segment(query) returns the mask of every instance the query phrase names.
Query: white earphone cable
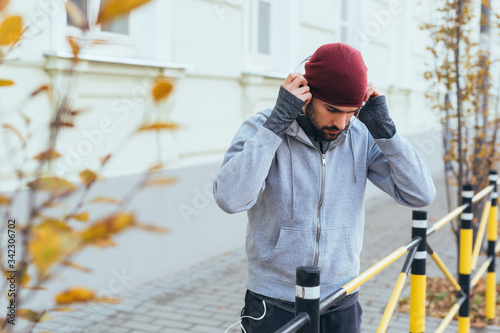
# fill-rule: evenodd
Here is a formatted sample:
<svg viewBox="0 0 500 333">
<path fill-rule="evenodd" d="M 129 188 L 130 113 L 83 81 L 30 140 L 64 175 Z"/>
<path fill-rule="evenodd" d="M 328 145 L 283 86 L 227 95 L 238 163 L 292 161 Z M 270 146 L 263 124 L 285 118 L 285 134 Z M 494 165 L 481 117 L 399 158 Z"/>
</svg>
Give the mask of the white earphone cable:
<svg viewBox="0 0 500 333">
<path fill-rule="evenodd" d="M 247 333 L 245 329 L 242 324 L 242 320 L 243 318 L 247 318 L 258 321 L 258 320 L 262 320 L 265 316 L 267 311 L 265 301 L 262 301 L 264 310 L 264 312 L 262 316 L 257 318 L 249 316 L 242 316 L 240 320 L 237 322 L 231 325 L 226 329 L 224 333 L 226 333 L 234 326 L 240 324 L 240 326 L 244 333 Z"/>
<path fill-rule="evenodd" d="M 309 61 L 310 60 L 312 56 L 307 56 L 307 57 L 302 60 L 302 61 L 298 63 L 294 69 L 294 72 L 298 72 L 300 70 L 300 66 L 305 63 Z"/>
</svg>

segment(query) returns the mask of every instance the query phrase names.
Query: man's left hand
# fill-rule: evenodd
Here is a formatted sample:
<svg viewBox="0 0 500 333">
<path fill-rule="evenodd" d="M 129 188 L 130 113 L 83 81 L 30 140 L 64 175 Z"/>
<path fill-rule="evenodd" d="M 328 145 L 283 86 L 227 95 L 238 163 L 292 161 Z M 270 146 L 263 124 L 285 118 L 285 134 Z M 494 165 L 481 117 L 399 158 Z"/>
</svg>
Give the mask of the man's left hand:
<svg viewBox="0 0 500 333">
<path fill-rule="evenodd" d="M 358 119 L 363 122 L 375 139 L 389 139 L 395 134 L 396 130 L 395 126 L 389 114 L 386 102 L 386 99 L 374 85 L 371 81 L 367 86 L 366 92 L 364 100 L 366 102 L 359 113 Z"/>
<path fill-rule="evenodd" d="M 367 86 L 366 93 L 364 98 L 364 102 L 367 102 L 371 96 L 376 97 L 381 95 L 380 91 L 376 88 L 372 82 L 369 82 Z"/>
</svg>

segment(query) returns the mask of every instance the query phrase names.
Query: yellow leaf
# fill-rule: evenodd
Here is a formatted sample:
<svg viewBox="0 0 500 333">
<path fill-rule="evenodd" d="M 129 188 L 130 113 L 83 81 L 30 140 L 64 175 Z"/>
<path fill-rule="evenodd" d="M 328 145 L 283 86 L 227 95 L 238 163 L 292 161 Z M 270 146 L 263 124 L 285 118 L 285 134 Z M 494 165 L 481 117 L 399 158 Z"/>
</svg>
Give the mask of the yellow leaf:
<svg viewBox="0 0 500 333">
<path fill-rule="evenodd" d="M 68 181 L 61 178 L 55 177 L 42 177 L 28 183 L 27 186 L 33 190 L 46 191 L 50 192 L 54 194 L 58 194 L 75 191 L 77 189 L 75 185 Z"/>
<path fill-rule="evenodd" d="M 20 132 L 15 128 L 11 125 L 6 123 L 2 125 L 4 126 L 3 127 L 10 130 L 15 133 L 17 137 L 18 136 L 22 143 L 23 141 L 24 143 L 24 139 Z"/>
<path fill-rule="evenodd" d="M 81 48 L 78 42 L 75 37 L 69 36 L 68 35 L 67 40 L 70 46 L 74 57 L 78 59 L 78 57 Z"/>
<path fill-rule="evenodd" d="M 61 154 L 54 150 L 49 150 L 44 152 L 43 152 L 35 156 L 33 159 L 43 161 L 47 160 L 51 160 L 59 158 L 62 156 Z"/>
<path fill-rule="evenodd" d="M 2 79 L 0 79 L 0 87 L 5 86 L 11 86 L 15 84 L 14 81 L 10 80 Z"/>
<path fill-rule="evenodd" d="M 163 164 L 161 163 L 159 163 L 153 166 L 149 169 L 150 172 L 155 171 L 161 170 L 163 168 Z"/>
<path fill-rule="evenodd" d="M 31 93 L 31 97 L 34 97 L 43 92 L 45 92 L 50 93 L 52 90 L 51 86 L 47 84 L 44 84 L 37 89 Z"/>
<path fill-rule="evenodd" d="M 24 266 L 24 270 L 22 271 L 18 271 L 17 274 L 17 281 L 21 286 L 25 287 L 27 284 L 31 279 L 30 275 L 27 272 L 27 266 Z"/>
<path fill-rule="evenodd" d="M 51 218 L 44 218 L 42 223 L 38 226 L 47 226 L 56 230 L 65 232 L 66 231 L 70 231 L 72 230 L 70 226 L 69 226 L 63 221 L 57 219 Z"/>
<path fill-rule="evenodd" d="M 92 184 L 94 183 L 97 178 L 97 174 L 92 171 L 88 169 L 81 171 L 79 174 L 81 180 L 84 185 L 88 187 Z"/>
<path fill-rule="evenodd" d="M 46 290 L 46 288 L 41 286 L 24 286 L 23 289 L 39 290 Z"/>
<path fill-rule="evenodd" d="M 74 117 L 79 115 L 85 112 L 88 112 L 85 110 L 70 110 L 72 111 L 68 111 L 68 113 L 69 115 Z"/>
<path fill-rule="evenodd" d="M 7 300 L 7 302 L 10 302 L 11 299 L 14 299 L 14 295 L 12 293 L 11 295 L 13 296 L 9 297 L 8 293 L 9 294 L 8 290 L 4 290 L 4 294 Z"/>
<path fill-rule="evenodd" d="M 80 302 L 88 302 L 96 300 L 96 297 L 93 291 L 83 287 L 74 287 L 58 294 L 57 294 L 55 299 L 57 304 L 68 304 Z"/>
<path fill-rule="evenodd" d="M 50 315 L 47 313 L 39 313 L 32 310 L 26 309 L 18 309 L 17 314 L 18 316 L 27 320 L 31 322 L 41 322 L 52 319 Z"/>
<path fill-rule="evenodd" d="M 81 231 L 81 237 L 84 242 L 92 242 L 99 239 L 104 238 L 124 230 L 126 228 L 132 226 L 136 222 L 133 214 L 122 212 L 111 216 L 101 220 L 93 224 L 87 228 Z"/>
<path fill-rule="evenodd" d="M 17 15 L 13 15 L 5 19 L 0 25 L 0 45 L 9 45 L 13 43 L 18 41 L 21 35 L 22 31 L 23 22 L 22 17 Z"/>
<path fill-rule="evenodd" d="M 65 306 L 63 306 L 61 307 L 52 308 L 51 310 L 48 311 L 66 312 L 72 312 L 74 311 L 73 308 Z"/>
<path fill-rule="evenodd" d="M 71 231 L 66 230 L 59 225 L 55 225 L 52 223 L 45 222 L 40 225 L 33 228 L 32 234 L 32 238 L 29 243 L 29 254 L 30 252 L 34 264 L 42 276 L 46 276 L 49 269 L 55 264 L 61 261 L 64 256 L 71 254 L 77 249 L 80 243 L 80 240 L 77 234 Z"/>
<path fill-rule="evenodd" d="M 165 234 L 169 234 L 171 231 L 167 228 L 156 226 L 139 223 L 137 223 L 133 226 L 135 227 L 146 231 L 157 233 Z"/>
<path fill-rule="evenodd" d="M 118 200 L 113 198 L 101 196 L 98 196 L 90 201 L 90 203 L 108 203 L 119 204 L 122 202 Z"/>
<path fill-rule="evenodd" d="M 9 4 L 9 0 L 0 0 L 0 10 L 4 10 Z"/>
<path fill-rule="evenodd" d="M 106 45 L 110 43 L 109 40 L 99 39 L 93 39 L 91 44 L 94 45 Z"/>
<path fill-rule="evenodd" d="M 30 242 L 30 251 L 33 256 L 33 262 L 38 269 L 41 275 L 43 276 L 51 266 L 59 260 L 60 260 L 62 256 L 59 244 L 60 244 L 60 237 L 56 234 L 51 234 L 41 231 L 35 233 L 34 240 Z"/>
<path fill-rule="evenodd" d="M 151 93 L 154 101 L 158 103 L 159 102 L 166 99 L 169 96 L 173 89 L 173 84 L 169 81 L 164 78 L 159 78 L 154 82 Z"/>
<path fill-rule="evenodd" d="M 0 195 L 0 206 L 5 205 L 9 205 L 11 202 L 11 198 L 9 197 Z"/>
<path fill-rule="evenodd" d="M 72 262 L 66 261 L 62 261 L 61 264 L 68 267 L 74 268 L 80 271 L 87 273 L 91 273 L 92 271 L 91 269 L 84 267 Z"/>
<path fill-rule="evenodd" d="M 138 7 L 151 1 L 152 0 L 108 0 L 105 4 L 101 9 L 98 16 L 97 24 L 103 23 L 130 12 Z"/>
<path fill-rule="evenodd" d="M 72 218 L 78 221 L 84 222 L 88 221 L 89 217 L 89 213 L 87 212 L 82 212 L 82 213 L 71 215 L 67 217 Z"/>
<path fill-rule="evenodd" d="M 102 248 L 114 246 L 118 245 L 116 244 L 110 236 L 108 236 L 92 241 L 93 242 L 89 244 L 91 245 L 98 248 Z"/>
<path fill-rule="evenodd" d="M 176 179 L 174 178 L 154 178 L 156 179 L 151 179 L 146 182 L 145 186 L 156 186 L 167 185 L 172 184 L 176 182 Z"/>
<path fill-rule="evenodd" d="M 104 297 L 100 297 L 96 298 L 96 301 L 102 303 L 114 304 L 118 304 L 122 302 L 122 299 L 113 297 L 105 296 Z"/>
<path fill-rule="evenodd" d="M 103 157 L 99 158 L 100 161 L 102 166 L 103 166 L 108 162 L 111 157 L 111 154 L 109 154 Z"/>
<path fill-rule="evenodd" d="M 31 123 L 31 119 L 24 114 L 20 111 L 18 111 L 18 112 L 24 120 L 26 125 L 29 125 Z"/>
<path fill-rule="evenodd" d="M 83 13 L 79 6 L 76 5 L 72 0 L 68 0 L 66 3 L 66 10 L 69 20 L 72 24 L 72 25 L 81 29 L 88 29 L 89 27 L 86 15 L 87 14 Z"/>
<path fill-rule="evenodd" d="M 29 282 L 30 277 L 28 275 L 22 276 L 21 276 L 20 272 L 17 272 L 16 277 L 16 283 L 18 283 L 25 284 L 28 280 Z M 7 271 L 3 266 L 2 268 L 2 272 L 4 276 L 8 279 L 11 277 L 12 273 L 9 271 Z M 20 277 L 24 280 L 22 281 L 19 280 Z"/>
<path fill-rule="evenodd" d="M 179 128 L 179 125 L 176 124 L 172 122 L 164 122 L 166 123 L 160 122 L 156 122 L 154 123 L 141 125 L 137 131 L 140 132 L 140 131 L 159 130 L 174 130 Z"/>
</svg>

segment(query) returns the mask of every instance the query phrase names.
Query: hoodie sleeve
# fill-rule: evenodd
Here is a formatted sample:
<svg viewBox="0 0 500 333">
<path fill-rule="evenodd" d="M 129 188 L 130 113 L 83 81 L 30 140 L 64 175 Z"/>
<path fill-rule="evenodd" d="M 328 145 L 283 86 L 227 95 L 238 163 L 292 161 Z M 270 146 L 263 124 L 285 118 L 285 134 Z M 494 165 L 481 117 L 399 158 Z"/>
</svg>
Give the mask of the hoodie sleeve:
<svg viewBox="0 0 500 333">
<path fill-rule="evenodd" d="M 262 126 L 266 120 L 266 116 L 258 115 L 249 119 L 242 124 L 235 136 L 228 150 L 225 155 L 221 168 L 214 179 L 213 184 L 214 197 L 220 208 L 229 213 L 234 213 L 243 211 L 252 207 L 257 200 L 258 196 L 265 188 L 265 181 L 267 177 L 277 149 L 282 142 L 282 139 L 269 129 Z"/>
<path fill-rule="evenodd" d="M 397 203 L 416 208 L 426 206 L 431 204 L 435 197 L 436 191 L 429 169 L 412 146 L 408 142 L 396 132 L 390 139 L 374 139 L 370 136 L 370 148 L 368 164 L 368 179 L 378 187 L 393 197 Z"/>
</svg>

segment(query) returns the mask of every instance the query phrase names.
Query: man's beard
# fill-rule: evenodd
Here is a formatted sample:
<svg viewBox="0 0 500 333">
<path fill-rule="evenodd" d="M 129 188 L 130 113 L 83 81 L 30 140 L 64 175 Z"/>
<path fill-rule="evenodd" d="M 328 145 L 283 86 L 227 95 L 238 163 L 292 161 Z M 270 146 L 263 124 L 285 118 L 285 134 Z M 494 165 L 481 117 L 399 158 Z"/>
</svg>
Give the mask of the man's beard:
<svg viewBox="0 0 500 333">
<path fill-rule="evenodd" d="M 327 132 L 327 130 L 336 131 L 340 129 L 334 125 L 332 126 L 323 126 L 322 127 L 318 119 L 317 113 L 312 104 L 313 103 L 309 103 L 306 108 L 306 115 L 310 122 L 313 126 L 316 133 L 322 140 L 328 141 L 332 141 L 337 138 L 339 134 L 332 134 Z"/>
</svg>

